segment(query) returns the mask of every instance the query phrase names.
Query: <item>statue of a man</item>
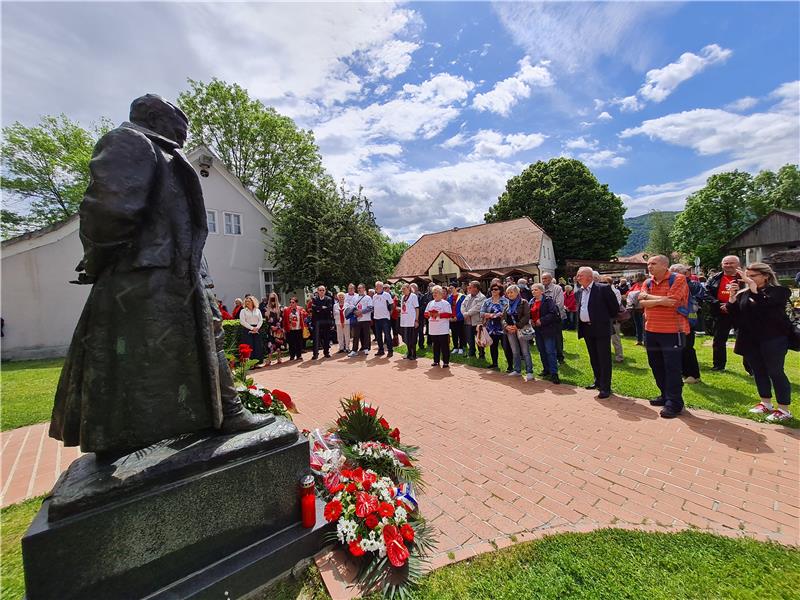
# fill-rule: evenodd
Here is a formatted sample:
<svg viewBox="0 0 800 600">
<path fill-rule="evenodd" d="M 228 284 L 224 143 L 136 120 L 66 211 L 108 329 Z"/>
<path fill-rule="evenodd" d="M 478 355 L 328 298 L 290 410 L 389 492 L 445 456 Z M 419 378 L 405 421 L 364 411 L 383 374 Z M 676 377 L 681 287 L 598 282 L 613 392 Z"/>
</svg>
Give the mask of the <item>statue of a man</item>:
<svg viewBox="0 0 800 600">
<path fill-rule="evenodd" d="M 97 144 L 90 164 L 91 180 L 80 208 L 80 235 L 84 248 L 77 282 L 93 286 L 75 331 L 58 386 L 49 434 L 69 446 L 79 445 L 83 451 L 112 455 L 138 449 L 167 438 L 213 427 L 228 432 L 258 428 L 269 420 L 244 410 L 235 395 L 221 393 L 220 361 L 215 342 L 214 320 L 200 269 L 207 232 L 206 212 L 200 182 L 193 168 L 180 150 L 186 140 L 188 121 L 182 111 L 160 97 L 149 94 L 132 101 L 129 121 L 103 136 Z M 229 371 L 222 386 L 229 389 Z"/>
</svg>

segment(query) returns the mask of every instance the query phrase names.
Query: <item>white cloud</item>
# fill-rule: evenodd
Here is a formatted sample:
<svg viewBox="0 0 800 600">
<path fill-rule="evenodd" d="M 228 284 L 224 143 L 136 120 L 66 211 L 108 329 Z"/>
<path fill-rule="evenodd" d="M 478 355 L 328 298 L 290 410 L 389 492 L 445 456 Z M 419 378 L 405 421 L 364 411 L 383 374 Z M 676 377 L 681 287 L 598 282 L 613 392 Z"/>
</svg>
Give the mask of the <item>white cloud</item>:
<svg viewBox="0 0 800 600">
<path fill-rule="evenodd" d="M 640 102 L 636 95 L 633 95 L 622 98 L 614 98 L 608 102 L 610 104 L 619 106 L 622 112 L 635 112 L 641 110 L 644 106 L 644 104 Z"/>
<path fill-rule="evenodd" d="M 396 98 L 383 103 L 374 103 L 365 107 L 351 106 L 339 112 L 329 119 L 313 128 L 326 164 L 337 177 L 346 175 L 370 154 L 364 151 L 382 140 L 397 141 L 408 141 L 418 139 L 430 139 L 438 134 L 461 113 L 462 106 L 475 84 L 463 78 L 446 73 L 441 73 L 418 85 L 406 84 Z"/>
<path fill-rule="evenodd" d="M 507 158 L 521 151 L 532 149 L 541 145 L 545 140 L 547 136 L 540 133 L 524 134 L 504 134 L 491 130 L 480 130 L 470 140 L 475 143 L 469 158 L 476 159 L 487 157 Z"/>
<path fill-rule="evenodd" d="M 451 149 L 463 146 L 469 143 L 469 137 L 461 133 L 458 133 L 453 136 L 441 144 L 439 145 L 443 148 L 447 149 Z"/>
<path fill-rule="evenodd" d="M 605 107 L 606 102 L 600 99 L 594 99 L 593 102 L 595 111 L 596 110 L 600 110 Z"/>
<path fill-rule="evenodd" d="M 387 84 L 383 84 L 375 87 L 374 92 L 375 96 L 380 96 L 384 95 L 390 91 L 391 90 L 391 86 Z"/>
<path fill-rule="evenodd" d="M 385 43 L 372 47 L 362 53 L 359 57 L 359 61 L 373 78 L 393 78 L 405 72 L 412 63 L 412 54 L 422 46 L 418 43 L 399 40 L 391 40 Z"/>
<path fill-rule="evenodd" d="M 710 44 L 701 49 L 699 54 L 688 52 L 683 53 L 677 61 L 658 69 L 653 69 L 647 72 L 645 82 L 637 93 L 644 99 L 658 103 L 667 98 L 680 84 L 701 72 L 709 66 L 720 63 L 724 63 L 732 54 L 731 50 L 723 48 L 716 44 Z"/>
<path fill-rule="evenodd" d="M 735 101 L 725 105 L 724 109 L 733 112 L 744 112 L 757 105 L 759 101 L 757 98 L 749 97 L 744 97 Z"/>
<path fill-rule="evenodd" d="M 800 81 L 784 83 L 770 95 L 776 102 L 768 110 L 748 115 L 742 115 L 719 109 L 695 109 L 644 121 L 640 126 L 624 130 L 619 137 L 626 138 L 641 135 L 670 144 L 690 148 L 700 155 L 711 156 L 727 156 L 728 160 L 695 176 L 678 181 L 640 187 L 636 190 L 639 194 L 629 204 L 641 211 L 657 206 L 664 209 L 681 208 L 687 195 L 703 187 L 707 178 L 714 173 L 736 169 L 753 173 L 766 169 L 775 170 L 787 163 L 796 163 L 800 152 Z"/>
<path fill-rule="evenodd" d="M 661 16 L 677 10 L 677 3 L 631 2 L 549 2 L 535 3 L 497 2 L 493 6 L 503 25 L 509 32 L 513 40 L 532 56 L 543 57 L 571 71 L 590 69 L 601 57 L 613 57 L 637 68 L 643 68 L 650 59 L 650 48 L 654 38 L 649 33 L 646 26 Z"/>
<path fill-rule="evenodd" d="M 606 167 L 613 168 L 619 167 L 627 162 L 626 158 L 618 155 L 615 151 L 609 150 L 599 150 L 597 151 L 578 154 L 578 158 L 590 168 L 602 168 Z"/>
<path fill-rule="evenodd" d="M 567 140 L 564 145 L 568 149 L 572 150 L 579 149 L 591 149 L 596 148 L 598 144 L 598 140 L 590 140 L 585 137 L 586 136 L 582 136 L 574 139 Z"/>
<path fill-rule="evenodd" d="M 601 112 L 597 117 L 598 120 L 604 120 L 604 121 L 608 120 L 612 120 L 614 118 L 606 111 Z"/>
<path fill-rule="evenodd" d="M 513 107 L 522 99 L 529 97 L 534 87 L 551 87 L 554 83 L 546 62 L 542 62 L 532 66 L 530 56 L 525 56 L 519 63 L 519 69 L 515 75 L 498 82 L 489 92 L 478 94 L 474 97 L 472 107 L 482 111 L 489 111 L 505 116 L 509 115 Z"/>
</svg>

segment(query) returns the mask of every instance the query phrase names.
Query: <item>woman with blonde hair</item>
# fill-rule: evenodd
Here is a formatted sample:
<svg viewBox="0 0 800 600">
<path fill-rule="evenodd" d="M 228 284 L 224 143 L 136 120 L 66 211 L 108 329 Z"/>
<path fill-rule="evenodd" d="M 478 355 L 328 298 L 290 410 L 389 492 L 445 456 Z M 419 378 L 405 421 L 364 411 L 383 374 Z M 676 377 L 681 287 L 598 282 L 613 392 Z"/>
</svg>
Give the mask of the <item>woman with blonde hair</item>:
<svg viewBox="0 0 800 600">
<path fill-rule="evenodd" d="M 251 359 L 257 360 L 256 368 L 260 368 L 266 365 L 263 361 L 264 353 L 260 331 L 264 321 L 262 313 L 254 296 L 248 294 L 244 300 L 244 304 L 239 314 L 239 318 L 241 326 L 240 343 L 249 345 L 252 350 L 251 355 Z"/>
<path fill-rule="evenodd" d="M 728 311 L 736 322 L 738 330 L 734 352 L 744 357 L 752 372 L 760 398 L 760 402 L 749 412 L 766 415 L 769 421 L 785 421 L 792 418 L 789 406 L 791 399 L 791 388 L 784 366 L 792 327 L 786 309 L 791 294 L 789 289 L 780 285 L 772 268 L 764 263 L 751 263 L 745 270 L 737 269 L 737 278 L 742 284 L 735 281 L 730 284 L 730 297 L 728 301 Z M 773 387 L 778 407 L 772 405 Z"/>
<path fill-rule="evenodd" d="M 350 346 L 350 323 L 347 312 L 348 306 L 348 301 L 345 292 L 338 292 L 336 296 L 336 301 L 333 310 L 335 326 L 339 348 L 338 353 L 344 353 L 349 352 Z"/>
<path fill-rule="evenodd" d="M 282 326 L 282 310 L 277 292 L 273 292 L 269 295 L 265 310 L 266 341 L 267 365 L 271 364 L 273 354 L 276 354 L 276 363 L 281 364 L 281 352 L 285 344 L 285 333 Z"/>
</svg>

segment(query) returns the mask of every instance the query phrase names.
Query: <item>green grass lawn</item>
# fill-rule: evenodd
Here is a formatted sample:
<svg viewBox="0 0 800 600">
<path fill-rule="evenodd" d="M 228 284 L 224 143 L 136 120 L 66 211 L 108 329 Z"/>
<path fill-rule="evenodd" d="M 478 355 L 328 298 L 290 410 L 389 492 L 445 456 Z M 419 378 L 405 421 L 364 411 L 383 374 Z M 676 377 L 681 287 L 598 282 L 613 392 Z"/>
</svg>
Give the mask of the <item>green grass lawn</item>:
<svg viewBox="0 0 800 600">
<path fill-rule="evenodd" d="M 3 431 L 50 420 L 55 392 L 64 359 L 51 359 L 1 363 L 0 368 L 0 394 L 1 410 L 0 427 Z"/>
<path fill-rule="evenodd" d="M 421 600 L 459 600 L 467 598 L 500 600 L 597 599 L 677 600 L 682 599 L 735 599 L 772 600 L 796 598 L 800 587 L 800 552 L 794 549 L 742 539 L 730 539 L 699 532 L 685 532 L 674 534 L 648 533 L 607 529 L 585 534 L 561 534 L 512 547 L 438 570 L 427 577 L 415 597 Z"/>
<path fill-rule="evenodd" d="M 3 533 L 0 537 L 0 544 L 2 569 L 0 569 L 0 600 L 18 600 L 22 598 L 25 590 L 22 563 L 22 557 L 20 541 L 42 503 L 43 497 L 38 497 L 4 508 L 0 512 L 0 529 Z"/>
<path fill-rule="evenodd" d="M 764 417 L 747 412 L 759 401 L 754 380 L 744 371 L 741 358 L 729 349 L 726 372 L 712 372 L 712 350 L 709 337 L 699 335 L 695 345 L 701 370 L 701 383 L 683 386 L 684 400 L 687 406 L 702 408 L 718 413 L 734 415 L 764 422 Z M 612 389 L 617 394 L 646 399 L 657 397 L 659 393 L 649 367 L 644 347 L 635 345 L 635 338 L 622 338 L 625 362 L 613 364 Z M 587 351 L 583 340 L 578 340 L 575 331 L 564 331 L 565 364 L 559 366 L 561 383 L 582 386 L 591 385 L 593 377 Z M 800 353 L 789 352 L 786 361 L 787 374 L 792 384 L 792 399 L 800 399 Z M 483 367 L 489 364 L 477 358 L 468 358 L 451 354 L 451 362 Z M 792 404 L 795 418 L 782 424 L 795 428 L 800 427 L 800 404 Z M 543 368 L 535 345 L 532 350 L 534 371 L 537 375 Z M 430 358 L 433 351 L 427 347 L 424 353 L 418 353 L 418 357 Z M 505 370 L 506 364 L 502 348 L 499 353 L 501 369 Z"/>
</svg>

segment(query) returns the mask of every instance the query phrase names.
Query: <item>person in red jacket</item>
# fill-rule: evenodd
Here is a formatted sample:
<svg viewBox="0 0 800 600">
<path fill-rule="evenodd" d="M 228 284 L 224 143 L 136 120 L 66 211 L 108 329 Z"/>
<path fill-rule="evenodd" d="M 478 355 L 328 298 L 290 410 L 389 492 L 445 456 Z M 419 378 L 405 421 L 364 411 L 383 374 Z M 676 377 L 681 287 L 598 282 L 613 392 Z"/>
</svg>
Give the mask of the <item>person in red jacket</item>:
<svg viewBox="0 0 800 600">
<path fill-rule="evenodd" d="M 289 306 L 284 308 L 282 320 L 283 324 L 283 328 L 289 349 L 289 360 L 302 360 L 301 354 L 303 343 L 302 333 L 307 314 L 305 310 L 299 306 L 296 297 L 291 297 Z"/>
<path fill-rule="evenodd" d="M 223 320 L 231 320 L 235 318 L 228 312 L 226 307 L 224 305 L 221 300 L 217 300 L 218 306 Z"/>
<path fill-rule="evenodd" d="M 243 307 L 243 302 L 241 298 L 236 298 L 234 302 L 234 306 L 231 315 L 233 319 L 239 319 L 239 314 Z"/>
<path fill-rule="evenodd" d="M 577 304 L 573 288 L 572 286 L 566 285 L 564 289 L 564 307 L 566 314 L 564 322 L 564 329 L 570 330 L 574 330 L 576 325 L 576 320 Z"/>
</svg>

